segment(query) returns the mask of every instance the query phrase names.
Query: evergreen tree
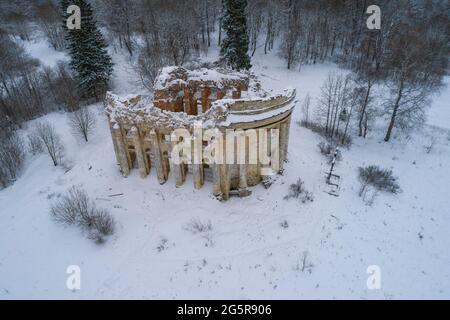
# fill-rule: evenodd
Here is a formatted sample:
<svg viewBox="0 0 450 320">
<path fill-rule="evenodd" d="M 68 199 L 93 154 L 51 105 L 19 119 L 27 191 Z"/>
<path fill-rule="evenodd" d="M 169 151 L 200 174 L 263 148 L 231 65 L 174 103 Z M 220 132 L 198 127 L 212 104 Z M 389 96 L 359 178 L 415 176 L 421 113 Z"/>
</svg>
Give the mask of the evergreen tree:
<svg viewBox="0 0 450 320">
<path fill-rule="evenodd" d="M 91 6 L 86 0 L 61 0 L 61 5 L 63 12 L 63 21 L 64 27 L 67 31 L 68 48 L 71 59 L 70 66 L 76 73 L 77 79 L 82 93 L 88 97 L 96 97 L 98 101 L 106 89 L 113 70 L 113 64 L 106 50 L 107 46 L 101 33 L 97 27 Z M 68 5 L 76 5 L 80 8 L 81 14 L 81 29 L 68 30 L 66 22 L 68 17 L 67 11 Z"/>
<path fill-rule="evenodd" d="M 245 10 L 247 6 L 247 0 L 223 0 L 223 6 L 222 27 L 225 32 L 225 37 L 222 42 L 221 49 L 221 58 L 227 65 L 236 70 L 245 69 L 250 69 L 251 67 L 250 58 L 248 54 L 249 42 L 247 27 L 246 15 Z"/>
</svg>

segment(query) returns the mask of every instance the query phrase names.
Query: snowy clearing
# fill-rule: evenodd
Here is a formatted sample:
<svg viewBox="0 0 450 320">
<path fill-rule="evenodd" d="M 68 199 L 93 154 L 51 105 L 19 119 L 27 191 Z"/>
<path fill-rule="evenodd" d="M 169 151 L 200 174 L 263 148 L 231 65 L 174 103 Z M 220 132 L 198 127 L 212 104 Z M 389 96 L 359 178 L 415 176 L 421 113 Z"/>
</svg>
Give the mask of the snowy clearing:
<svg viewBox="0 0 450 320">
<path fill-rule="evenodd" d="M 97 116 L 96 135 L 86 145 L 72 136 L 64 113 L 54 113 L 43 117 L 54 125 L 64 141 L 67 156 L 75 166 L 69 171 L 53 167 L 47 155 L 29 156 L 24 172 L 15 184 L 0 192 L 0 299 L 35 298 L 53 299 L 110 298 L 201 299 L 305 299 L 326 298 L 371 299 L 450 298 L 450 236 L 450 201 L 448 189 L 450 182 L 450 115 L 448 105 L 450 90 L 448 86 L 436 97 L 430 109 L 430 122 L 407 141 L 399 140 L 384 144 L 381 136 L 372 136 L 366 141 L 355 139 L 352 148 L 342 150 L 343 160 L 337 165 L 337 173 L 343 177 L 340 197 L 327 195 L 324 173 L 329 167 L 326 160 L 318 151 L 319 136 L 296 124 L 301 115 L 299 106 L 295 111 L 290 133 L 289 162 L 285 166 L 285 173 L 267 190 L 260 186 L 252 188 L 253 194 L 245 199 L 233 198 L 224 204 L 211 197 L 211 185 L 207 182 L 202 190 L 195 190 L 190 176 L 181 188 L 175 188 L 174 177 L 170 177 L 166 184 L 159 186 L 154 169 L 144 180 L 135 169 L 128 178 L 123 178 L 117 167 L 107 121 L 101 104 L 91 106 Z M 118 221 L 117 233 L 101 247 L 87 239 L 75 228 L 66 228 L 51 221 L 48 210 L 52 202 L 73 185 L 82 185 L 99 206 L 108 209 Z M 296 88 L 300 101 L 308 92 L 315 98 L 328 73 L 338 68 L 333 64 L 304 66 L 299 70 L 288 71 L 277 56 L 258 54 L 252 59 L 253 69 L 265 86 L 277 92 L 288 86 Z M 403 191 L 397 196 L 379 193 L 372 206 L 367 206 L 358 195 L 357 170 L 359 166 L 372 164 L 392 168 Z M 113 59 L 116 63 L 115 86 L 120 95 L 136 84 L 125 78 L 132 69 L 118 53 Z M 294 199 L 284 200 L 291 183 L 295 183 L 300 176 L 305 182 L 306 188 L 314 194 L 314 202 L 305 204 Z M 81 269 L 81 290 L 73 292 L 66 288 L 66 270 L 69 265 L 78 265 Z M 368 290 L 366 269 L 372 265 L 380 266 L 382 278 L 380 290 Z M 51 65 L 63 57 L 49 52 L 39 43 L 28 47 L 32 54 Z M 195 234 L 186 228 L 193 219 L 211 223 L 213 230 Z M 432 136 L 437 137 L 433 149 L 428 154 L 426 148 Z M 302 259 L 306 251 L 307 267 L 302 271 Z M 22 132 L 25 136 L 33 121 Z"/>
</svg>

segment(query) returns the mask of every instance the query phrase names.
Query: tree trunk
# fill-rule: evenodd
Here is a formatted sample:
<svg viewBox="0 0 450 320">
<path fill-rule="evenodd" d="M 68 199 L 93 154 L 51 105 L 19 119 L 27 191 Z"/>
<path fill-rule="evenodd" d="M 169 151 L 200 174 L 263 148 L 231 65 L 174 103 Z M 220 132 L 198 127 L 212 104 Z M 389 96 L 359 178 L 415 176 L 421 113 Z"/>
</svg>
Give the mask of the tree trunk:
<svg viewBox="0 0 450 320">
<path fill-rule="evenodd" d="M 218 39 L 218 43 L 219 47 L 221 45 L 222 29 L 222 18 L 220 18 L 219 21 L 219 32 Z"/>
<path fill-rule="evenodd" d="M 368 83 L 367 90 L 364 102 L 359 116 L 359 125 L 358 123 L 359 129 L 359 135 L 360 137 L 363 136 L 363 120 L 366 113 L 366 109 L 368 104 L 369 96 L 370 98 L 370 93 L 372 85 L 371 81 L 369 79 Z"/>
<path fill-rule="evenodd" d="M 353 105 L 351 105 L 349 113 L 347 119 L 346 123 L 345 128 L 341 142 L 342 145 L 344 145 L 346 136 L 347 136 L 349 125 L 353 110 Z"/>
<path fill-rule="evenodd" d="M 392 134 L 392 131 L 395 125 L 396 118 L 398 111 L 400 102 L 402 97 L 403 91 L 403 87 L 404 85 L 403 80 L 401 80 L 398 94 L 394 107 L 389 125 L 385 138 L 385 142 L 389 142 Z"/>
<path fill-rule="evenodd" d="M 363 138 L 366 138 L 368 130 L 368 118 L 367 113 L 364 118 L 364 125 Z"/>
</svg>

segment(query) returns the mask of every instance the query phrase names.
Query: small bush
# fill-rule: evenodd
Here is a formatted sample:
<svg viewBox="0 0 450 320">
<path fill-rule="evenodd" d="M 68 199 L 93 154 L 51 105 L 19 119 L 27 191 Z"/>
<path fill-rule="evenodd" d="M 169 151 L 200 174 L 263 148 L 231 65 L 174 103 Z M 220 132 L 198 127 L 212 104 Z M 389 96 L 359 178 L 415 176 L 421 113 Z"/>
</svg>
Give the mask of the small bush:
<svg viewBox="0 0 450 320">
<path fill-rule="evenodd" d="M 309 129 L 315 133 L 325 137 L 326 135 L 326 131 L 325 127 L 316 122 L 310 121 L 302 120 L 297 124 L 300 126 Z"/>
<path fill-rule="evenodd" d="M 289 227 L 289 225 L 287 220 L 285 220 L 281 222 L 280 225 L 283 229 L 288 229 Z"/>
<path fill-rule="evenodd" d="M 292 198 L 299 199 L 304 203 L 309 202 L 313 202 L 314 198 L 312 193 L 305 189 L 304 184 L 304 182 L 299 178 L 297 182 L 295 184 L 291 184 L 289 188 L 289 194 L 283 198 L 287 200 Z"/>
<path fill-rule="evenodd" d="M 161 238 L 161 239 L 157 247 L 156 248 L 159 253 L 160 253 L 167 249 L 168 247 L 168 239 L 164 238 Z"/>
<path fill-rule="evenodd" d="M 344 135 L 344 132 L 342 130 L 338 130 L 333 137 L 329 136 L 325 127 L 317 122 L 303 120 L 296 123 L 300 126 L 306 128 L 319 135 L 325 138 L 330 144 L 335 145 L 340 145 L 344 146 L 348 148 L 352 145 L 352 138 L 348 135 Z"/>
<path fill-rule="evenodd" d="M 211 232 L 213 229 L 212 225 L 210 221 L 203 222 L 198 219 L 192 219 L 190 222 L 185 225 L 184 229 L 192 233 L 193 234 L 200 234 L 202 239 L 204 239 L 204 243 L 205 247 L 213 247 L 215 243 L 214 242 L 212 237 Z"/>
<path fill-rule="evenodd" d="M 102 209 L 97 209 L 93 216 L 93 225 L 95 229 L 99 231 L 102 235 L 108 236 L 113 234 L 115 230 L 115 221 L 112 217 L 106 210 Z"/>
<path fill-rule="evenodd" d="M 326 157 L 330 163 L 331 163 L 334 157 L 335 151 L 336 153 L 336 148 L 331 145 L 330 143 L 324 142 L 320 142 L 318 145 L 318 147 L 320 151 L 320 153 Z M 337 155 L 336 160 L 338 161 L 342 160 L 342 154 L 340 150 L 338 148 L 337 150 Z"/>
<path fill-rule="evenodd" d="M 206 247 L 214 247 L 215 243 L 210 233 L 206 233 L 204 234 L 203 234 L 202 238 L 205 240 L 204 245 Z"/>
<path fill-rule="evenodd" d="M 105 238 L 103 234 L 97 230 L 93 229 L 94 230 L 90 230 L 88 234 L 88 239 L 89 239 L 93 241 L 97 244 L 102 244 L 105 242 Z"/>
<path fill-rule="evenodd" d="M 275 181 L 275 178 L 271 176 L 263 176 L 262 179 L 261 184 L 262 182 L 262 184 L 265 189 L 269 189 Z"/>
<path fill-rule="evenodd" d="M 64 195 L 58 202 L 54 203 L 50 210 L 50 214 L 52 218 L 55 222 L 68 225 L 74 225 L 77 221 L 77 209 L 72 198 L 68 195 Z"/>
<path fill-rule="evenodd" d="M 29 134 L 28 137 L 28 150 L 31 154 L 35 155 L 40 154 L 44 152 L 44 149 L 43 144 L 40 138 L 34 134 Z"/>
<path fill-rule="evenodd" d="M 212 225 L 210 221 L 204 222 L 203 222 L 198 219 L 192 219 L 185 227 L 186 230 L 191 232 L 194 234 L 201 233 L 205 233 L 211 231 L 212 231 Z"/>
<path fill-rule="evenodd" d="M 50 213 L 53 220 L 59 223 L 69 225 L 76 225 L 89 233 L 88 238 L 93 240 L 98 243 L 103 243 L 104 241 L 103 237 L 114 234 L 115 227 L 115 221 L 111 215 L 106 210 L 97 208 L 94 202 L 89 198 L 87 194 L 83 189 L 74 186 L 55 203 L 51 206 Z"/>
<path fill-rule="evenodd" d="M 311 274 L 313 270 L 314 266 L 314 265 L 309 259 L 309 255 L 308 251 L 304 251 L 301 256 L 296 265 L 295 270 L 298 271 L 303 272 L 301 273 L 307 272 Z"/>
<path fill-rule="evenodd" d="M 359 167 L 359 180 L 361 184 L 359 195 L 361 198 L 366 192 L 368 187 L 371 186 L 377 190 L 391 193 L 396 194 L 400 191 L 400 187 L 397 182 L 397 178 L 393 174 L 392 170 L 388 169 L 383 169 L 374 165 L 366 167 Z"/>
</svg>

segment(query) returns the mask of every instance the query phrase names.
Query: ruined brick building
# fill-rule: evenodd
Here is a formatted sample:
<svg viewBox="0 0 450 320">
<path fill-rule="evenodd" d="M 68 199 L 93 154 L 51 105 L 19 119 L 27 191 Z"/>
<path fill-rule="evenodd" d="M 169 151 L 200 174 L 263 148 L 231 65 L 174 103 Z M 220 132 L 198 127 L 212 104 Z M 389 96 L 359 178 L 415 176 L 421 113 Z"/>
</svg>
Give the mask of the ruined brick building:
<svg viewBox="0 0 450 320">
<path fill-rule="evenodd" d="M 234 194 L 242 196 L 250 194 L 247 188 L 267 179 L 269 175 L 283 171 L 283 163 L 287 158 L 291 115 L 295 106 L 295 90 L 289 88 L 279 95 L 270 95 L 264 91 L 255 76 L 249 73 L 242 73 L 219 69 L 204 69 L 190 70 L 180 67 L 165 67 L 155 81 L 153 98 L 138 96 L 122 98 L 107 92 L 106 103 L 106 113 L 108 117 L 117 161 L 124 176 L 129 175 L 131 169 L 138 169 L 142 177 L 147 176 L 151 170 L 155 170 L 160 184 L 165 183 L 173 173 L 176 186 L 181 186 L 185 181 L 188 174 L 192 174 L 194 187 L 201 188 L 207 180 L 212 186 L 213 194 L 224 201 Z M 212 145 L 196 134 L 196 126 L 203 130 L 209 129 L 222 134 L 225 142 L 214 146 L 219 146 L 226 156 L 233 152 L 234 160 L 239 152 L 234 144 L 229 144 L 231 138 L 227 138 L 226 133 L 232 129 L 242 135 L 245 152 L 251 153 L 253 149 L 270 159 L 266 163 L 250 161 L 250 156 L 246 154 L 244 162 L 235 162 L 213 163 L 204 160 L 202 155 Z M 174 141 L 174 132 L 179 129 L 192 133 L 192 141 L 184 142 L 190 144 L 200 140 L 200 148 L 193 147 L 190 152 L 191 159 L 201 159 L 196 162 L 176 163 L 172 160 Z M 266 142 L 267 148 L 263 150 L 263 146 L 262 142 Z M 216 143 L 218 138 L 212 138 Z M 217 149 L 211 153 L 217 153 Z"/>
</svg>

